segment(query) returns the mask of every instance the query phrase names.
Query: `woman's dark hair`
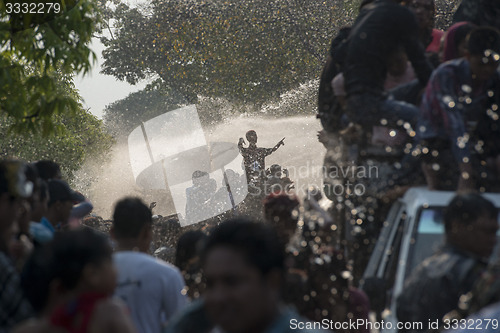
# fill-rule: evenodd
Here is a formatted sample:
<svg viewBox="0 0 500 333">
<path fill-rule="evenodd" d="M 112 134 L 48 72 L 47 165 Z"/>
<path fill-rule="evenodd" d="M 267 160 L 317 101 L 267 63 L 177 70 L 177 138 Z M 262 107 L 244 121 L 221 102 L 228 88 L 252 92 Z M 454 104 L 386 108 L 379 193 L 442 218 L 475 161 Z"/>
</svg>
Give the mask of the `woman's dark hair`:
<svg viewBox="0 0 500 333">
<path fill-rule="evenodd" d="M 47 182 L 43 180 L 40 180 L 39 186 L 40 185 L 39 189 L 40 197 L 40 201 L 42 201 L 46 199 L 49 195 L 49 190 Z"/>
<path fill-rule="evenodd" d="M 491 27 L 480 27 L 471 31 L 469 35 L 467 40 L 468 50 L 471 55 L 478 55 L 485 56 L 485 51 L 489 50 L 496 53 L 500 53 L 500 33 L 498 29 Z"/>
<path fill-rule="evenodd" d="M 27 260 L 23 268 L 21 275 L 21 286 L 25 296 L 30 303 L 37 314 L 41 313 L 45 307 L 48 300 L 50 284 L 55 279 L 54 262 L 52 249 L 49 244 L 44 244 L 34 250 Z"/>
<path fill-rule="evenodd" d="M 115 236 L 118 238 L 134 238 L 138 237 L 142 229 L 146 225 L 152 225 L 152 214 L 149 208 L 141 199 L 129 197 L 118 201 L 115 207 L 113 215 L 113 225 Z"/>
<path fill-rule="evenodd" d="M 216 227 L 208 238 L 202 253 L 202 262 L 205 262 L 208 255 L 212 250 L 218 247 L 228 247 L 242 254 L 246 262 L 260 271 L 262 275 L 266 275 L 274 269 L 284 270 L 284 249 L 279 240 L 275 230 L 263 224 L 244 219 L 233 219 L 222 223 Z"/>
<path fill-rule="evenodd" d="M 57 178 L 59 177 L 61 172 L 60 165 L 57 163 L 53 161 L 47 160 L 41 160 L 34 163 L 34 165 L 38 172 L 39 177 L 46 181 Z"/>
<path fill-rule="evenodd" d="M 85 266 L 89 264 L 100 264 L 106 259 L 111 258 L 112 251 L 108 240 L 105 236 L 89 228 L 83 228 L 81 229 L 57 233 L 52 241 L 37 248 L 29 257 L 23 269 L 21 276 L 21 285 L 26 297 L 33 307 L 36 312 L 40 313 L 46 305 L 48 300 L 51 282 L 57 279 L 61 282 L 62 286 L 68 290 L 74 289 L 77 285 L 80 279 Z"/>
<path fill-rule="evenodd" d="M 111 258 L 112 250 L 108 238 L 103 234 L 97 232 L 89 228 L 83 228 L 81 229 L 56 233 L 51 245 L 54 259 L 54 269 L 55 277 L 60 279 L 63 286 L 69 290 L 75 288 L 81 277 L 84 268 L 89 264 L 94 264 L 99 265 L 106 259 Z"/>
<path fill-rule="evenodd" d="M 454 38 L 453 42 L 456 49 L 458 49 L 459 44 L 463 41 L 466 40 L 467 36 L 470 32 L 476 28 L 475 24 L 470 23 L 466 23 L 458 27 L 455 31 Z"/>
</svg>

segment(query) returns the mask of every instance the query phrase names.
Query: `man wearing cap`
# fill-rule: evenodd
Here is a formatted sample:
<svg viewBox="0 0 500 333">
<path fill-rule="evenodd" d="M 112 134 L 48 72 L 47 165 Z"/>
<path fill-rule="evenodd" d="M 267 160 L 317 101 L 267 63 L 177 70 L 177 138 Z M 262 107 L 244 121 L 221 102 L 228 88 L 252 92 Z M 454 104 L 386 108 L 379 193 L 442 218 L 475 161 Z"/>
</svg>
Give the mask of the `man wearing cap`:
<svg viewBox="0 0 500 333">
<path fill-rule="evenodd" d="M 70 188 L 68 184 L 64 181 L 56 179 L 53 179 L 48 181 L 49 193 L 48 211 L 46 216 L 41 219 L 41 224 L 48 228 L 53 234 L 55 231 L 66 227 L 73 207 L 73 203 L 79 200 L 78 194 Z"/>
<path fill-rule="evenodd" d="M 12 236 L 12 228 L 14 224 L 20 216 L 21 209 L 24 200 L 31 195 L 33 184 L 26 180 L 24 172 L 24 163 L 17 161 L 0 161 L 0 287 L 0 333 L 7 332 L 15 325 L 33 315 L 33 311 L 30 304 L 24 297 L 20 284 L 20 278 L 7 253 L 8 241 Z"/>
</svg>

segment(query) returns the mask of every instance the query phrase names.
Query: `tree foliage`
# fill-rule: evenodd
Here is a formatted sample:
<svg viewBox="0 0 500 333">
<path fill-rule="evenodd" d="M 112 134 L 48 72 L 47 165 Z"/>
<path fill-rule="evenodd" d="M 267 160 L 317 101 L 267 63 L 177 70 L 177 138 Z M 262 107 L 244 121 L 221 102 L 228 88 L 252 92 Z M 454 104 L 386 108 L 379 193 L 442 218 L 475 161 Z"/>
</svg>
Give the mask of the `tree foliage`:
<svg viewBox="0 0 500 333">
<path fill-rule="evenodd" d="M 53 121 L 57 129 L 55 134 L 45 138 L 41 132 L 31 132 L 19 133 L 10 131 L 9 127 L 14 121 L 5 114 L 0 115 L 0 158 L 13 157 L 28 161 L 34 161 L 42 159 L 54 160 L 60 164 L 67 179 L 71 179 L 74 172 L 80 168 L 86 160 L 93 159 L 104 160 L 114 141 L 110 134 L 104 131 L 104 127 L 101 121 L 80 106 L 73 114 L 64 113 L 53 116 Z"/>
<path fill-rule="evenodd" d="M 107 48 L 103 54 L 105 59 L 103 72 L 133 84 L 152 75 L 157 75 L 168 85 L 180 91 L 189 102 L 196 102 L 197 96 L 222 97 L 234 102 L 261 104 L 267 101 L 278 98 L 281 94 L 317 76 L 322 65 L 331 38 L 338 27 L 347 23 L 354 16 L 352 6 L 346 6 L 342 0 L 311 1 L 303 0 L 252 0 L 246 1 L 154 0 L 146 12 L 120 4 L 114 11 L 117 29 L 114 38 L 104 39 Z"/>
<path fill-rule="evenodd" d="M 142 123 L 166 112 L 177 108 L 185 102 L 184 98 L 167 88 L 157 82 L 150 85 L 143 90 L 129 94 L 126 98 L 123 99 L 106 106 L 103 119 L 106 126 L 119 141 L 127 138 L 131 131 Z"/>
<path fill-rule="evenodd" d="M 105 44 L 103 72 L 134 84 L 141 80 L 152 77 L 159 77 L 167 85 L 180 91 L 189 103 L 196 103 L 199 96 L 227 99 L 232 102 L 259 105 L 277 99 L 285 93 L 319 76 L 331 41 L 340 27 L 351 24 L 357 14 L 360 0 L 328 0 L 324 1 L 290 0 L 207 1 L 203 0 L 153 0 L 147 7 L 131 8 L 124 4 L 118 4 L 107 14 L 115 19 L 115 29 L 109 38 L 102 38 Z M 442 29 L 449 21 L 455 0 L 435 0 L 438 11 L 436 23 Z"/>
<path fill-rule="evenodd" d="M 61 5 L 58 13 L 53 6 L 50 12 L 48 5 L 36 7 L 35 13 L 31 11 L 32 6 L 20 7 L 20 11 L 11 6 L 19 1 L 7 0 L 0 3 L 0 112 L 17 132 L 24 130 L 35 132 L 41 130 L 42 134 L 46 135 L 54 131 L 58 117 L 73 115 L 77 116 L 81 109 L 77 96 L 64 89 L 65 85 L 60 82 L 61 74 L 86 73 L 91 69 L 91 59 L 96 57 L 88 47 L 96 22 L 100 19 L 96 0 L 55 0 L 50 2 Z M 45 4 L 45 2 L 26 0 L 28 4 Z M 68 76 L 64 76 L 64 80 L 71 80 Z"/>
</svg>

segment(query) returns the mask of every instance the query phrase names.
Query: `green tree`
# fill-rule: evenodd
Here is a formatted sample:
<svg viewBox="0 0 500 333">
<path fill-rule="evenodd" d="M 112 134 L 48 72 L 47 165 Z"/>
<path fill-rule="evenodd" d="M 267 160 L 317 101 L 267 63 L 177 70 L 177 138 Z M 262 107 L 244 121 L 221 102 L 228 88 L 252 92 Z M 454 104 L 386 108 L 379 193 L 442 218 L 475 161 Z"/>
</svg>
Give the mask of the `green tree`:
<svg viewBox="0 0 500 333">
<path fill-rule="evenodd" d="M 69 115 L 77 116 L 81 109 L 77 96 L 63 89 L 65 85 L 60 83 L 61 74 L 86 73 L 91 69 L 91 58 L 95 59 L 95 56 L 88 46 L 96 25 L 100 18 L 96 0 L 55 0 L 50 2 L 56 5 L 49 6 L 48 2 L 29 0 L 23 1 L 1 0 L 0 8 L 0 111 L 11 127 L 19 132 L 23 130 L 34 132 L 41 130 L 42 134 L 46 135 L 54 131 L 58 116 Z"/>
<path fill-rule="evenodd" d="M 9 131 L 9 126 L 12 121 L 5 114 L 1 115 L 0 136 L 0 158 L 13 157 L 32 162 L 37 160 L 44 159 L 54 160 L 61 165 L 65 178 L 71 179 L 74 172 L 80 168 L 87 159 L 99 159 L 104 162 L 107 153 L 110 149 L 114 141 L 110 134 L 106 133 L 103 126 L 102 121 L 97 118 L 82 108 L 72 115 L 64 114 L 55 116 L 54 123 L 58 126 L 57 134 L 47 138 L 38 132 L 20 133 Z"/>
<path fill-rule="evenodd" d="M 102 39 L 107 48 L 104 52 L 103 72 L 133 84 L 147 78 L 158 77 L 167 85 L 176 89 L 185 97 L 188 103 L 197 103 L 199 97 L 223 98 L 240 106 L 244 103 L 259 107 L 266 103 L 278 100 L 283 94 L 319 77 L 331 41 L 340 27 L 351 24 L 358 12 L 360 0 L 329 0 L 323 1 L 291 0 L 208 1 L 200 0 L 153 0 L 147 7 L 131 8 L 124 4 L 118 4 L 111 10 L 107 7 L 107 15 L 115 19 L 115 24 L 109 36 Z M 436 20 L 439 28 L 444 28 L 451 15 L 454 1 L 436 0 L 438 12 Z M 316 91 L 304 97 L 314 101 Z"/>
<path fill-rule="evenodd" d="M 168 85 L 180 91 L 190 103 L 196 102 L 198 96 L 221 97 L 233 102 L 259 104 L 279 98 L 281 94 L 305 82 L 318 76 L 331 39 L 337 28 L 347 23 L 353 16 L 352 9 L 341 0 L 314 1 L 300 0 L 253 0 L 249 1 L 153 0 L 147 11 L 120 5 L 115 8 L 116 29 L 113 38 L 103 38 L 107 48 L 104 52 L 103 73 L 113 75 L 132 84 L 154 75 L 158 76 Z"/>
<path fill-rule="evenodd" d="M 40 132 L 21 132 L 12 131 L 11 127 L 15 121 L 5 113 L 0 115 L 0 158 L 14 157 L 31 162 L 42 159 L 54 160 L 60 164 L 65 178 L 72 179 L 73 173 L 77 170 L 89 159 L 104 162 L 114 142 L 113 138 L 104 128 L 103 121 L 98 119 L 82 107 L 81 103 L 77 101 L 78 107 L 75 112 L 52 115 L 52 120 L 55 130 L 53 134 L 47 137 Z M 65 89 L 75 93 L 74 87 L 69 87 Z"/>
<path fill-rule="evenodd" d="M 125 98 L 106 106 L 103 119 L 106 126 L 112 133 L 117 140 L 123 140 L 127 138 L 131 131 L 142 123 L 164 113 L 177 108 L 186 101 L 182 97 L 160 83 L 155 82 L 139 92 L 135 92 L 130 94 Z"/>
</svg>

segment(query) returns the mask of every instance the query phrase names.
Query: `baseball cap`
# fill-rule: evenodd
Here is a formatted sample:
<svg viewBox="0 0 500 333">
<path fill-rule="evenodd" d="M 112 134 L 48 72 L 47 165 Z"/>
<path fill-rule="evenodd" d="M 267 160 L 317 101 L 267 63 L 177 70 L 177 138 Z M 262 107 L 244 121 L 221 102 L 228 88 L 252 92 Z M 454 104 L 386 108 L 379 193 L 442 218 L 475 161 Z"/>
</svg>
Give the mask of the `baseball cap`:
<svg viewBox="0 0 500 333">
<path fill-rule="evenodd" d="M 62 180 L 53 179 L 48 181 L 49 193 L 49 205 L 55 202 L 60 201 L 70 201 L 74 202 L 79 200 L 80 196 L 76 192 L 72 190 L 66 182 Z"/>
</svg>

